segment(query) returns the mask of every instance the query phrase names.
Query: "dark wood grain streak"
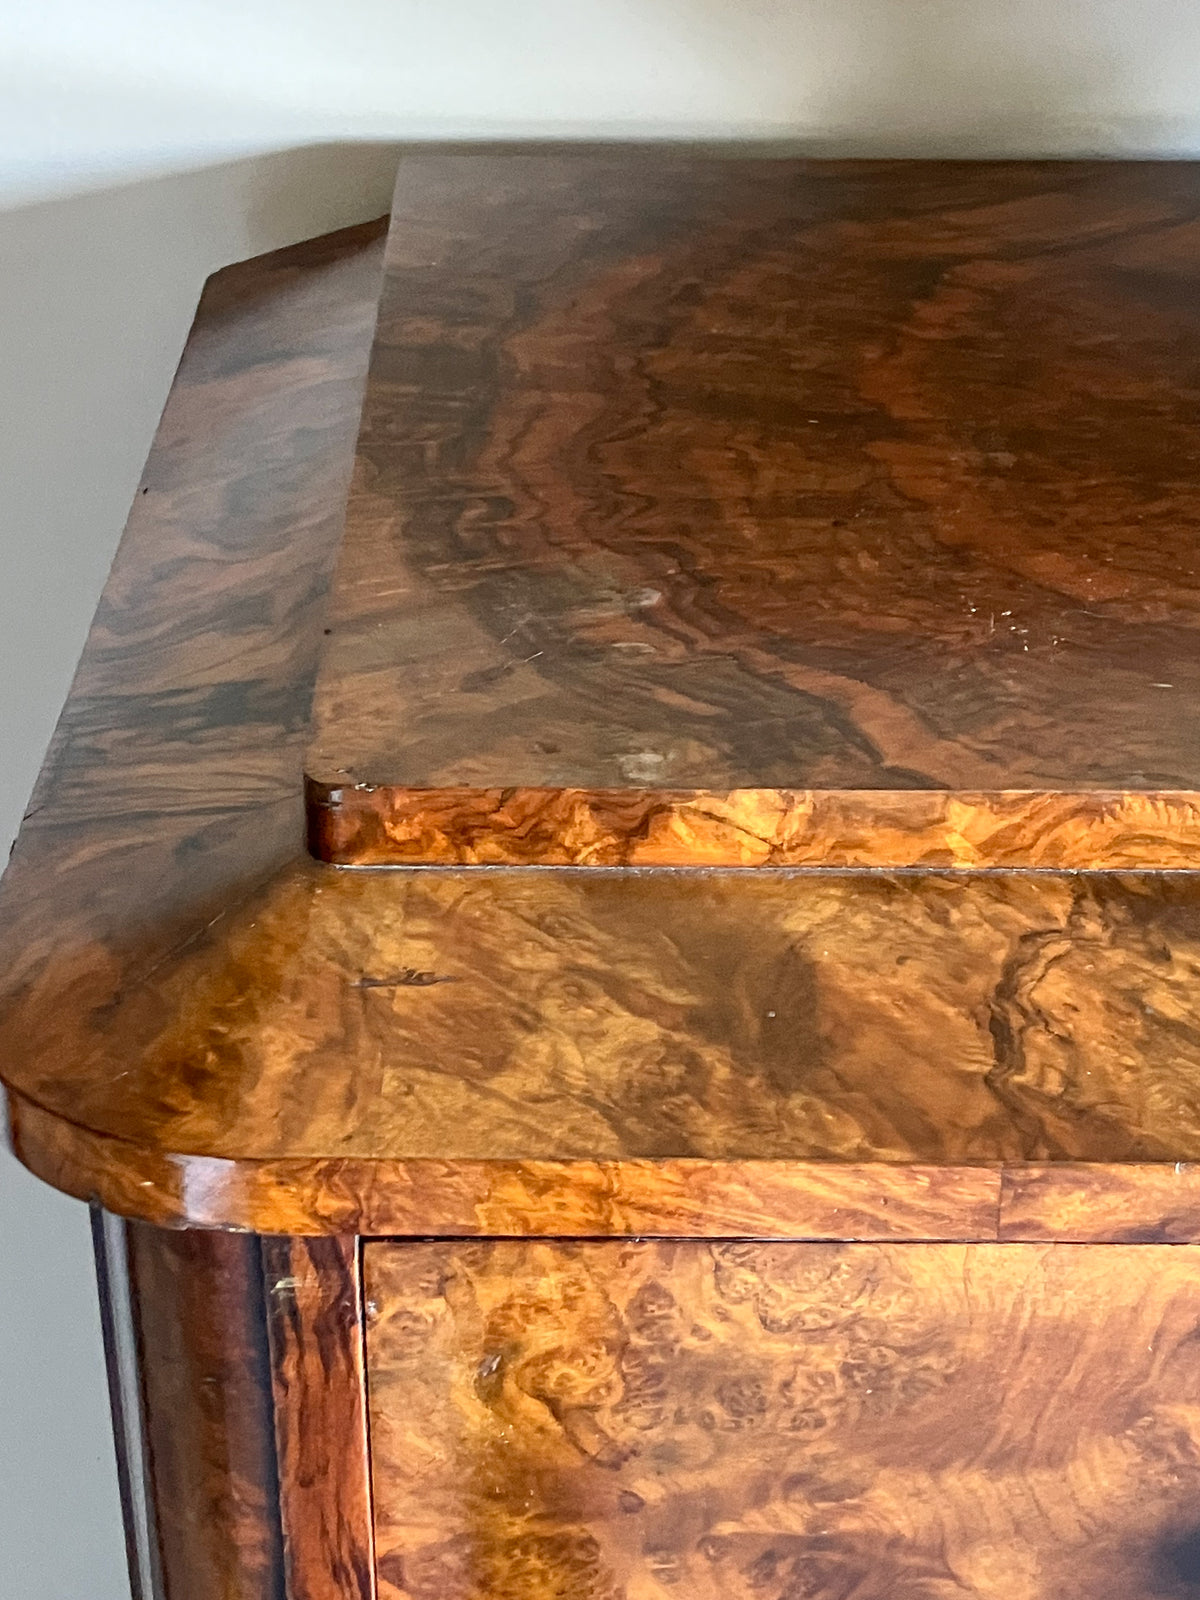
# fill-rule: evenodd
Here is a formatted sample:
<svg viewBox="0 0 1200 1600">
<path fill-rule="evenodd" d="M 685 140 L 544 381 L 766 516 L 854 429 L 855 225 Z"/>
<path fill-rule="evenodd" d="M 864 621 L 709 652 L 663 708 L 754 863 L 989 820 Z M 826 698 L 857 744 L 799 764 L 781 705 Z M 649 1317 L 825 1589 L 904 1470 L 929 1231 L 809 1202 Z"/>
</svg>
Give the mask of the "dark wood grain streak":
<svg viewBox="0 0 1200 1600">
<path fill-rule="evenodd" d="M 363 1323 L 357 1240 L 344 1238 L 299 1239 L 267 1238 L 261 1245 L 276 1407 L 281 1513 L 288 1578 L 288 1600 L 374 1600 L 375 1588 L 363 1349 Z"/>
<path fill-rule="evenodd" d="M 678 1594 L 696 1600 L 1178 1600 L 1195 1593 L 1200 1477 L 1200 1257 L 1195 1247 L 625 1243 L 368 1243 L 364 1252 L 380 1600 L 630 1600 Z"/>
<path fill-rule="evenodd" d="M 1191 708 L 1200 694 L 1200 504 L 1194 467 L 1200 323 L 1200 167 L 1193 163 L 824 163 L 613 152 L 416 158 L 402 164 L 346 532 L 333 593 L 308 759 L 311 844 L 338 862 L 951 865 L 1192 867 L 1200 863 L 1200 762 Z"/>
<path fill-rule="evenodd" d="M 129 1225 L 129 1257 L 139 1338 L 150 1476 L 166 1600 L 286 1600 L 279 1522 L 270 1362 L 268 1356 L 258 1240 L 250 1236 L 198 1231 L 171 1232 L 141 1224 Z"/>
</svg>

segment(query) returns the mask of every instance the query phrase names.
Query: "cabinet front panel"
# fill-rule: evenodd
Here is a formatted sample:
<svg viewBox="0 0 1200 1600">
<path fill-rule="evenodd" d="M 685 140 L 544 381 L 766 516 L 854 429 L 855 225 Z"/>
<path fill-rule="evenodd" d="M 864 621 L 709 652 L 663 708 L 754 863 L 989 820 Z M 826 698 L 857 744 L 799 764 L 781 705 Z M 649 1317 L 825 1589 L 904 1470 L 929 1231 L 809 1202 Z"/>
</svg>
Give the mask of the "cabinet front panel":
<svg viewBox="0 0 1200 1600">
<path fill-rule="evenodd" d="M 1135 1600 L 1200 1594 L 1200 1246 L 1135 1246 L 564 1242 L 382 1243 L 363 1251 L 379 1600 L 1016 1600 Z"/>
</svg>

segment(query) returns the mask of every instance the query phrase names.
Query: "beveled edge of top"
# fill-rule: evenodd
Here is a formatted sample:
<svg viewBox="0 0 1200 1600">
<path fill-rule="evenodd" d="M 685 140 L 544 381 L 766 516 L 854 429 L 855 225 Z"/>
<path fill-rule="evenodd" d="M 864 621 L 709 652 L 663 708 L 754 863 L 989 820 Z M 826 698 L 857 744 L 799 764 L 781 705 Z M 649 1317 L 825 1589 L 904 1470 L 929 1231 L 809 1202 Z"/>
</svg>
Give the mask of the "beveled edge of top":
<svg viewBox="0 0 1200 1600">
<path fill-rule="evenodd" d="M 757 1239 L 854 1242 L 1200 1243 L 1200 1163 L 998 1163 L 976 1166 L 798 1161 L 708 1161 L 696 1159 L 605 1161 L 468 1161 L 333 1159 L 230 1160 L 129 1144 L 45 1111 L 9 1089 L 8 1104 L 14 1151 L 29 1169 L 56 1189 L 121 1215 L 168 1227 L 201 1227 L 272 1234 L 376 1236 Z"/>
</svg>

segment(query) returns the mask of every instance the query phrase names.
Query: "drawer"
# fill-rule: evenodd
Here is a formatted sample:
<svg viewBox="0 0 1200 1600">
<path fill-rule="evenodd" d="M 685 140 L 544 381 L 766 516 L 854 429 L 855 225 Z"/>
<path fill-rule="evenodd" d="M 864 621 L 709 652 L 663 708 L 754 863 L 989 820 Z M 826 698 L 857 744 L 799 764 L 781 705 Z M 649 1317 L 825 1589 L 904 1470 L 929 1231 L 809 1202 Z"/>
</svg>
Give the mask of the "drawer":
<svg viewBox="0 0 1200 1600">
<path fill-rule="evenodd" d="M 963 1600 L 1120 1600 L 1200 1594 L 1200 1246 L 758 1244 L 741 1242 L 370 1242 L 363 1248 L 371 1460 L 379 1600 Z"/>
</svg>

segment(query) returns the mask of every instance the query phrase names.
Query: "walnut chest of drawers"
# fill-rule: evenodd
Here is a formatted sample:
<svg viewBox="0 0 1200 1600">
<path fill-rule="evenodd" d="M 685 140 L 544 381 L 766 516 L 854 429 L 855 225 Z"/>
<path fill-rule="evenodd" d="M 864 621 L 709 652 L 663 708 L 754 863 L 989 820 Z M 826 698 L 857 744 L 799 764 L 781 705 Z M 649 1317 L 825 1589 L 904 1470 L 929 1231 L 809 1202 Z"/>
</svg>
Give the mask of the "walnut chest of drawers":
<svg viewBox="0 0 1200 1600">
<path fill-rule="evenodd" d="M 1200 1594 L 1200 173 L 1194 164 L 838 163 L 589 148 L 406 158 L 391 219 L 227 269 L 208 284 L 111 576 L 0 895 L 0 1056 L 15 1151 L 38 1175 L 93 1205 L 132 1572 L 140 1600 L 1133 1600 Z"/>
</svg>

